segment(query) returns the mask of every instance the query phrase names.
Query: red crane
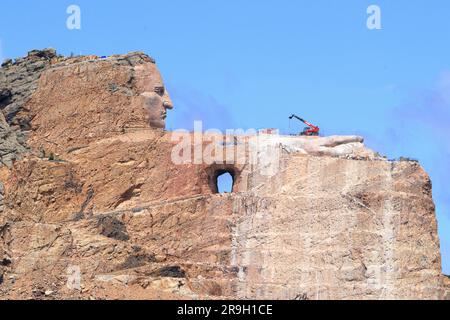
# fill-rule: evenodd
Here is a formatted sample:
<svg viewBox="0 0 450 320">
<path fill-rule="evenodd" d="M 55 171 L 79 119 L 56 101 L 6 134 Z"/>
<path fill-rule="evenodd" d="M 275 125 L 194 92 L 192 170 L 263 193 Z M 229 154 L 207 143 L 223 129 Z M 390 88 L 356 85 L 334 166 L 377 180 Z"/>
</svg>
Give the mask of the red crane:
<svg viewBox="0 0 450 320">
<path fill-rule="evenodd" d="M 300 134 L 300 135 L 305 136 L 318 136 L 319 134 L 320 128 L 308 122 L 302 118 L 297 116 L 294 114 L 290 116 L 289 119 L 291 119 L 295 118 L 304 123 L 309 127 L 305 127 L 303 131 Z"/>
</svg>

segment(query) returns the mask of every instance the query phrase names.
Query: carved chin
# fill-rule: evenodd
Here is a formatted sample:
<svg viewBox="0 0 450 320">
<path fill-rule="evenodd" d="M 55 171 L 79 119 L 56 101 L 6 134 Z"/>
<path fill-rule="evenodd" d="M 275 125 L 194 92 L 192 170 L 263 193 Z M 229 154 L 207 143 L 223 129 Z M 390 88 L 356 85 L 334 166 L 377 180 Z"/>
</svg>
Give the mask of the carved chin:
<svg viewBox="0 0 450 320">
<path fill-rule="evenodd" d="M 150 126 L 153 128 L 157 128 L 164 129 L 165 127 L 165 121 L 163 120 L 150 120 Z"/>
</svg>

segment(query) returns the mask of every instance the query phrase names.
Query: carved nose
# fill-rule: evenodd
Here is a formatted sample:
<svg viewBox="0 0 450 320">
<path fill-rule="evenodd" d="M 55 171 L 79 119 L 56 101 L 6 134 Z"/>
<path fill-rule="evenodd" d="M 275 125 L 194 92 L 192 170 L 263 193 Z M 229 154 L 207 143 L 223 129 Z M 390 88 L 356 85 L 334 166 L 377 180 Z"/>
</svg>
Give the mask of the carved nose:
<svg viewBox="0 0 450 320">
<path fill-rule="evenodd" d="M 163 106 L 167 109 L 173 109 L 173 105 L 172 102 L 168 101 L 164 101 Z"/>
</svg>

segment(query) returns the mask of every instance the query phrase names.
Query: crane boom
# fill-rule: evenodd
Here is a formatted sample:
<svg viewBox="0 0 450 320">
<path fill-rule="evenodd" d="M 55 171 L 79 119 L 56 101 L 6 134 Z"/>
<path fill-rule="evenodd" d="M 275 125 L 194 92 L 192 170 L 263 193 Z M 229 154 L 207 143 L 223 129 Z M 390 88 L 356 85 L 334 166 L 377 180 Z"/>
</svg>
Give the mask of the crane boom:
<svg viewBox="0 0 450 320">
<path fill-rule="evenodd" d="M 312 124 L 300 117 L 294 114 L 293 114 L 288 118 L 291 119 L 295 118 L 304 123 L 308 126 L 302 133 L 301 131 L 301 135 L 310 136 L 318 136 L 319 134 L 320 129 L 319 127 Z"/>
</svg>

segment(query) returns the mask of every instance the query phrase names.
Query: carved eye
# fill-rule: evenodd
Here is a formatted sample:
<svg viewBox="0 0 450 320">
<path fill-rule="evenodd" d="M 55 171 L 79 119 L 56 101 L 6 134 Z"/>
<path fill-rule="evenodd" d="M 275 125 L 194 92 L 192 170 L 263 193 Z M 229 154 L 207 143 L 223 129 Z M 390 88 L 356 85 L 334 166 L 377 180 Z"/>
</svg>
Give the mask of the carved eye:
<svg viewBox="0 0 450 320">
<path fill-rule="evenodd" d="M 154 88 L 154 92 L 160 95 L 163 95 L 165 91 L 164 87 L 160 86 L 158 86 Z"/>
</svg>

